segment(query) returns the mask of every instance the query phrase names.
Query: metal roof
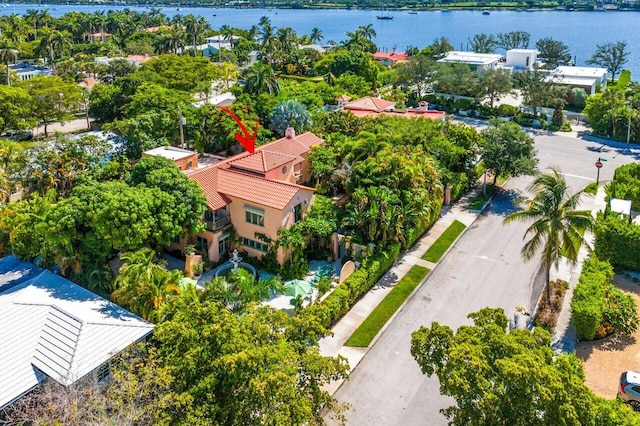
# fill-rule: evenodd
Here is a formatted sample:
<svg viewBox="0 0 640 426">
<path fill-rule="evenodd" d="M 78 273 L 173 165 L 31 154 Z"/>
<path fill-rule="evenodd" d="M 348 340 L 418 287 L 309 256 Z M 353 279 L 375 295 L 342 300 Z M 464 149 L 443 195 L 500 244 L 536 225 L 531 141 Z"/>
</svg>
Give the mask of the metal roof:
<svg viewBox="0 0 640 426">
<path fill-rule="evenodd" d="M 23 395 L 48 377 L 64 385 L 70 385 L 98 368 L 119 352 L 150 334 L 154 325 L 99 296 L 47 270 L 42 269 L 30 263 L 20 261 L 15 255 L 0 259 L 0 341 L 2 345 L 0 352 L 0 407 L 7 405 Z"/>
</svg>

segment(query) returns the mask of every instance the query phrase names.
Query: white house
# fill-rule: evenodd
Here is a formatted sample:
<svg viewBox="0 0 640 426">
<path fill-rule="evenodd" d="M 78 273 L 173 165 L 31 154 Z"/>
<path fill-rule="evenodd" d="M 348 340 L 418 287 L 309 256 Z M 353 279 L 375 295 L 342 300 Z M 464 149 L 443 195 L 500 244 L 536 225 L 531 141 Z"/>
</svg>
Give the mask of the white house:
<svg viewBox="0 0 640 426">
<path fill-rule="evenodd" d="M 503 56 L 499 54 L 490 54 L 461 51 L 451 51 L 446 54 L 446 56 L 437 61 L 441 63 L 466 63 L 471 69 L 481 73 L 484 70 L 491 69 L 495 69 L 499 67 L 499 64 Z"/>
<path fill-rule="evenodd" d="M 20 63 L 16 64 L 10 64 L 9 69 L 14 73 L 15 73 L 19 80 L 27 80 L 40 75 L 45 76 L 49 76 L 53 74 L 53 70 L 51 68 L 44 66 L 35 65 L 27 63 Z"/>
<path fill-rule="evenodd" d="M 597 85 L 600 85 L 603 90 L 606 88 L 607 82 L 607 68 L 585 67 L 559 66 L 552 72 L 548 78 L 555 83 L 572 87 L 577 87 L 584 88 L 587 94 L 594 95 L 596 92 Z"/>
<path fill-rule="evenodd" d="M 14 256 L 0 258 L 0 409 L 9 405 L 49 378 L 67 387 L 88 375 L 98 382 L 109 376 L 109 361 L 117 354 L 131 345 L 144 339 L 152 332 L 154 325 L 99 296 L 58 275 L 21 260 Z"/>
<path fill-rule="evenodd" d="M 504 65 L 505 68 L 511 68 L 512 71 L 529 70 L 533 70 L 534 66 L 537 62 L 537 58 L 539 51 L 532 49 L 511 49 L 506 52 L 506 61 Z"/>
<path fill-rule="evenodd" d="M 217 36 L 208 37 L 204 40 L 206 44 L 215 46 L 219 51 L 222 47 L 230 51 L 232 48 L 232 40 L 234 42 L 240 39 L 241 37 L 235 35 L 231 36 L 231 41 L 227 39 L 224 35 L 215 35 Z"/>
</svg>

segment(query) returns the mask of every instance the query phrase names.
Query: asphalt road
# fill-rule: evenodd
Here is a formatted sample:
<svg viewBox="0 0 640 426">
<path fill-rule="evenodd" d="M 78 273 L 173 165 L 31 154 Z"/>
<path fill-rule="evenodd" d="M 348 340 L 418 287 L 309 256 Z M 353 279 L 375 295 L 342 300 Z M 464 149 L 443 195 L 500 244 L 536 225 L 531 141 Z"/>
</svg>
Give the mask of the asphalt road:
<svg viewBox="0 0 640 426">
<path fill-rule="evenodd" d="M 439 410 L 452 404 L 453 400 L 440 395 L 437 377 L 425 377 L 410 354 L 410 334 L 422 325 L 429 325 L 434 321 L 456 328 L 460 325 L 470 323 L 466 315 L 485 307 L 502 307 L 510 317 L 518 304 L 532 307 L 541 290 L 541 284 L 532 285 L 537 266 L 536 262 L 524 263 L 519 256 L 526 224 L 515 223 L 505 227 L 502 223 L 504 216 L 515 209 L 514 202 L 526 195 L 525 189 L 531 181 L 531 176 L 511 179 L 504 192 L 493 201 L 487 212 L 479 217 L 425 282 L 408 302 L 334 396 L 340 401 L 349 403 L 351 408 L 347 415 L 347 425 L 444 425 L 448 422 Z M 570 185 L 577 190 L 596 179 L 595 162 L 599 156 L 607 160 L 601 170 L 600 181 L 610 181 L 616 166 L 640 159 L 640 150 L 628 150 L 622 145 L 615 146 L 563 136 L 536 135 L 536 142 L 541 170 L 554 166 L 560 167 Z"/>
</svg>

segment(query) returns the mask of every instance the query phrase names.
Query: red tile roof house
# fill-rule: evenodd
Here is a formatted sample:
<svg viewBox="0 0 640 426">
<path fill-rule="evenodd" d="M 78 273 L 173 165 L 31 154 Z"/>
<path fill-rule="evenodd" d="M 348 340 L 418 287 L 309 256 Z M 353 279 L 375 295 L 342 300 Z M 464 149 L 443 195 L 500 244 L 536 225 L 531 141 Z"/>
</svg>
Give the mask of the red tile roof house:
<svg viewBox="0 0 640 426">
<path fill-rule="evenodd" d="M 343 103 L 342 110 L 349 111 L 358 117 L 363 117 L 368 116 L 375 117 L 381 115 L 398 116 L 408 118 L 418 118 L 443 119 L 447 118 L 445 112 L 441 111 L 428 110 L 428 102 L 420 101 L 418 108 L 395 109 L 395 102 L 373 97 L 366 97 L 351 102 Z"/>
<path fill-rule="evenodd" d="M 313 146 L 322 144 L 323 140 L 310 132 L 299 135 L 292 129 L 287 129 L 285 137 L 256 148 L 255 153 L 244 152 L 229 158 L 202 167 L 198 164 L 184 172 L 202 188 L 207 198 L 207 209 L 204 216 L 206 231 L 195 236 L 196 247 L 212 261 L 216 262 L 233 248 L 246 251 L 252 256 L 261 257 L 268 249 L 267 245 L 256 237 L 256 233 L 263 234 L 274 240 L 278 238 L 277 231 L 282 227 L 288 228 L 302 218 L 303 211 L 313 202 L 315 189 L 299 184 L 310 180 L 308 155 Z M 241 246 L 231 247 L 229 227 L 232 223 Z M 173 243 L 170 248 L 184 250 L 185 241 Z M 285 259 L 284 249 L 280 249 L 277 254 L 278 261 L 282 263 Z"/>
<path fill-rule="evenodd" d="M 394 47 L 391 53 L 387 52 L 376 52 L 373 57 L 374 60 L 381 62 L 383 66 L 390 67 L 397 63 L 404 62 L 408 62 L 408 53 L 397 53 Z"/>
</svg>

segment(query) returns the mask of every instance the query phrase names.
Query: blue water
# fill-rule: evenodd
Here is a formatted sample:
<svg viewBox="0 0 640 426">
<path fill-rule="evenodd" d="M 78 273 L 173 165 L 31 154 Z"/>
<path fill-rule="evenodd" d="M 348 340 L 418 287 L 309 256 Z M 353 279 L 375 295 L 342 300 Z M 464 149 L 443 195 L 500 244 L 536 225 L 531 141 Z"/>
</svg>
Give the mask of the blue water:
<svg viewBox="0 0 640 426">
<path fill-rule="evenodd" d="M 163 7 L 161 12 L 170 17 L 179 14 L 203 15 L 215 30 L 225 25 L 246 29 L 257 24 L 261 16 L 268 16 L 275 27 L 291 27 L 299 34 L 309 34 L 313 27 L 318 27 L 324 36 L 323 44 L 331 40 L 339 42 L 345 39 L 347 31 L 353 31 L 360 25 L 373 24 L 378 36 L 373 41 L 382 49 L 390 50 L 396 46 L 400 52 L 408 46 L 423 48 L 442 36 L 447 37 L 456 49 L 466 50 L 468 39 L 479 33 L 496 34 L 502 32 L 521 30 L 531 33 L 531 48 L 539 38 L 549 37 L 564 42 L 570 49 L 572 55 L 576 57 L 577 65 L 585 65 L 585 61 L 591 57 L 597 45 L 608 42 L 627 41 L 630 56 L 625 68 L 632 70 L 632 80 L 640 81 L 640 39 L 637 35 L 640 22 L 640 14 L 636 12 L 499 11 L 492 11 L 487 17 L 479 11 L 432 11 L 413 14 L 403 11 L 391 11 L 394 20 L 376 20 L 379 11 L 363 10 L 245 9 L 210 8 L 198 7 L 182 7 L 180 11 L 175 7 Z M 70 5 L 47 5 L 52 16 L 60 16 L 71 11 L 92 12 L 111 9 L 120 10 L 127 8 L 138 11 L 150 10 L 143 7 Z M 23 14 L 29 9 L 45 8 L 36 4 L 10 4 L 6 7 L 0 7 L 0 15 Z"/>
</svg>

